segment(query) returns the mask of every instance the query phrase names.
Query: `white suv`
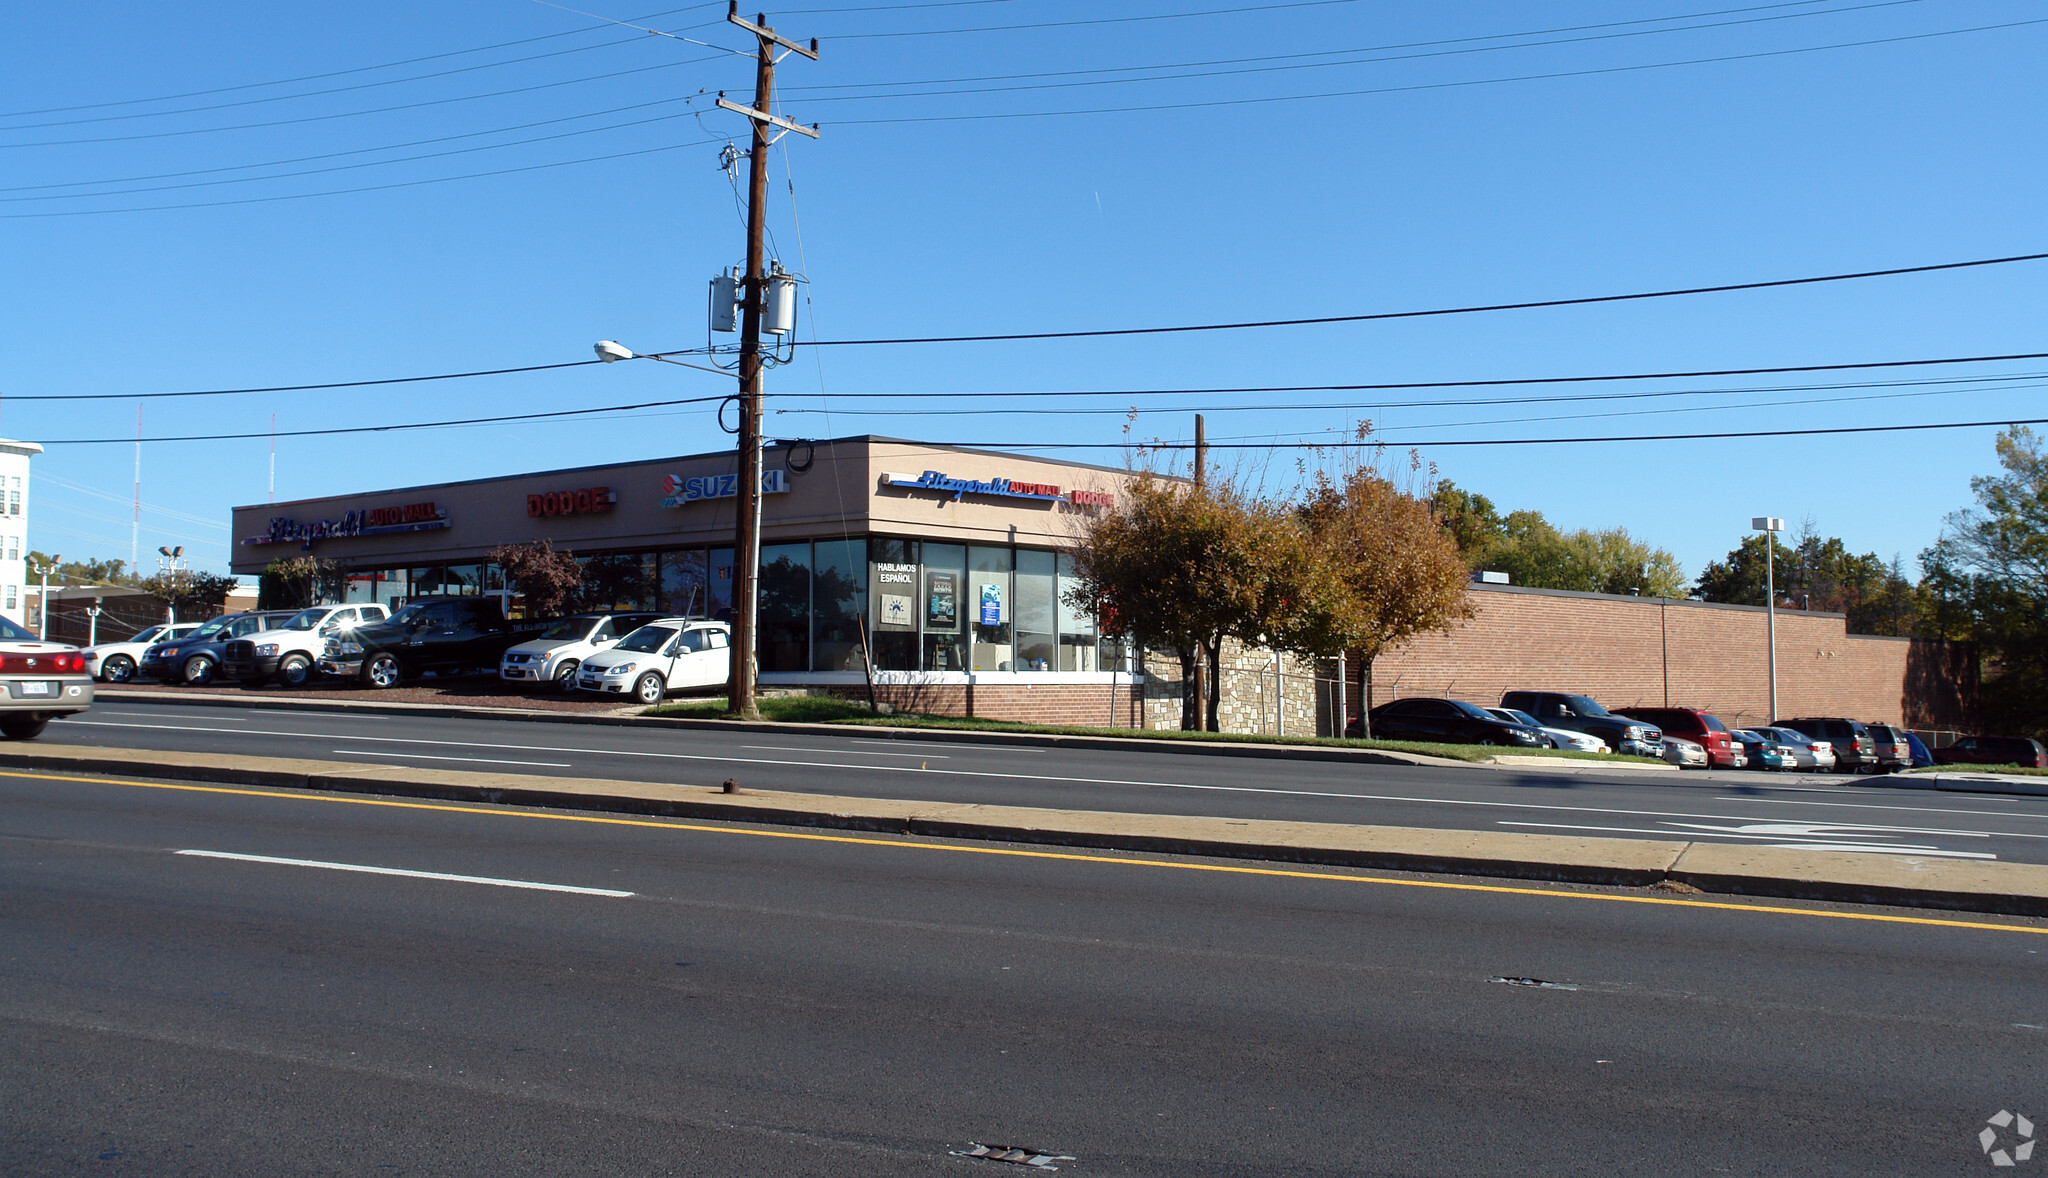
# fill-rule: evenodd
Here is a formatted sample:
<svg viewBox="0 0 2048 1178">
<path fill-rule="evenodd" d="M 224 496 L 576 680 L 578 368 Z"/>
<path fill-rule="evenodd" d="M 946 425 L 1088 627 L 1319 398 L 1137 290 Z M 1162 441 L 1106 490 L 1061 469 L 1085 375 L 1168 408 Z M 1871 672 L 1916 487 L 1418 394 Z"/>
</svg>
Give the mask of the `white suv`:
<svg viewBox="0 0 2048 1178">
<path fill-rule="evenodd" d="M 499 672 L 502 680 L 548 684 L 567 691 L 575 686 L 579 668 L 589 656 L 607 649 L 638 628 L 663 616 L 655 612 L 631 613 L 588 613 L 571 615 L 551 624 L 541 637 L 509 648 L 501 657 Z"/>
<path fill-rule="evenodd" d="M 725 623 L 670 617 L 646 625 L 601 654 L 584 662 L 576 683 L 582 690 L 629 695 L 641 704 L 658 704 L 669 690 L 725 686 L 728 682 L 731 656 L 729 627 Z"/>
<path fill-rule="evenodd" d="M 307 608 L 272 629 L 260 631 L 226 643 L 222 650 L 223 670 L 246 686 L 255 686 L 274 679 L 286 687 L 300 687 L 310 681 L 326 640 L 364 623 L 382 621 L 387 617 L 386 607 L 378 604 L 316 606 Z"/>
<path fill-rule="evenodd" d="M 202 623 L 160 624 L 146 628 L 125 641 L 96 644 L 83 649 L 86 671 L 101 681 L 119 684 L 132 680 L 144 653 L 152 646 L 186 636 L 197 630 Z"/>
</svg>

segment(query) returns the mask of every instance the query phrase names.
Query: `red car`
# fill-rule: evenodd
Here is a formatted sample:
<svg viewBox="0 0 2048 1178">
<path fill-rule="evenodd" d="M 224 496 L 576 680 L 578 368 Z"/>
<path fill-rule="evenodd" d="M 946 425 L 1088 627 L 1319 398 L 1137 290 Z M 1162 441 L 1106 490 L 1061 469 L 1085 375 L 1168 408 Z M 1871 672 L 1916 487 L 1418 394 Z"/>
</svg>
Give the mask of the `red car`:
<svg viewBox="0 0 2048 1178">
<path fill-rule="evenodd" d="M 1745 768 L 1749 762 L 1742 743 L 1732 739 L 1726 726 L 1713 714 L 1698 709 L 1638 707 L 1617 709 L 1617 714 L 1654 724 L 1667 735 L 1676 735 L 1700 745 L 1707 753 L 1710 768 Z"/>
</svg>

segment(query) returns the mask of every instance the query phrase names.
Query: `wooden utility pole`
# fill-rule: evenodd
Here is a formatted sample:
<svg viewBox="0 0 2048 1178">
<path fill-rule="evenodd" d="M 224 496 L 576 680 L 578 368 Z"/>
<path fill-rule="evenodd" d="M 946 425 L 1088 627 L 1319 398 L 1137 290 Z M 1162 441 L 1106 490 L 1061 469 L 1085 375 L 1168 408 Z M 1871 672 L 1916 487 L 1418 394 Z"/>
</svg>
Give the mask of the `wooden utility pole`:
<svg viewBox="0 0 2048 1178">
<path fill-rule="evenodd" d="M 767 187 L 767 150 L 781 135 L 770 136 L 771 127 L 818 138 L 818 131 L 770 114 L 777 48 L 818 60 L 816 39 L 806 48 L 780 36 L 766 24 L 765 13 L 750 23 L 739 16 L 735 0 L 729 6 L 728 21 L 756 36 L 758 44 L 755 104 L 749 108 L 718 95 L 717 106 L 747 116 L 752 124 L 747 244 L 739 380 L 738 488 L 740 500 L 736 530 L 733 587 L 732 662 L 729 681 L 729 711 L 746 718 L 758 717 L 755 689 L 757 672 L 757 589 L 761 536 L 762 464 L 762 320 L 765 303 L 765 207 Z"/>
<path fill-rule="evenodd" d="M 1193 663 L 1194 691 L 1197 704 L 1197 729 L 1205 728 L 1210 693 L 1220 688 L 1220 682 L 1212 684 L 1211 680 L 1221 672 L 1212 672 L 1207 663 L 1207 651 L 1198 642 Z M 1198 491 L 1205 486 L 1207 449 L 1204 416 L 1198 413 L 1194 417 L 1194 453 L 1192 473 L 1193 484 Z"/>
</svg>

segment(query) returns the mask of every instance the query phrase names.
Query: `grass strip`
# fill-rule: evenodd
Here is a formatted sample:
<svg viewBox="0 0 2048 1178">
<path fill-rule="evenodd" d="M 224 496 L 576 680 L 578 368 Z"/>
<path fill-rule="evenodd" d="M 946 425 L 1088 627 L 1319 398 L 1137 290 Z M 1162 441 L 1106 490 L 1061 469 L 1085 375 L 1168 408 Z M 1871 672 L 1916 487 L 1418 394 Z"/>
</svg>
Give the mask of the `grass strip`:
<svg viewBox="0 0 2048 1178">
<path fill-rule="evenodd" d="M 1033 724 L 989 719 L 898 714 L 878 717 L 861 704 L 830 696 L 761 697 L 758 704 L 763 719 L 788 723 L 823 723 L 856 726 L 1124 738 L 1163 741 L 1324 747 L 1413 753 L 1478 763 L 1496 755 L 1526 755 L 1613 763 L 1663 764 L 1655 758 L 1520 747 L 1222 733 L 1089 726 Z M 658 705 L 641 713 L 646 716 L 698 719 L 734 719 L 722 700 Z"/>
<path fill-rule="evenodd" d="M 2048 776 L 2048 769 L 2014 764 L 1987 765 L 1969 764 L 1955 764 L 1917 767 L 1904 771 L 1911 774 L 1950 773 L 1980 773 L 2021 776 Z"/>
</svg>

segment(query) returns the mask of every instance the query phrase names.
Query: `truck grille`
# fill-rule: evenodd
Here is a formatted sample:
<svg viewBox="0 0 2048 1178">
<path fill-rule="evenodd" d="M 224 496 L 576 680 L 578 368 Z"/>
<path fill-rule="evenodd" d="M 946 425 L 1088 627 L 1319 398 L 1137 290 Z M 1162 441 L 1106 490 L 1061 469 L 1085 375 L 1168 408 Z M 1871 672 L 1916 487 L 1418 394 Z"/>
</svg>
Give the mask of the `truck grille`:
<svg viewBox="0 0 2048 1178">
<path fill-rule="evenodd" d="M 227 643 L 223 648 L 223 657 L 232 660 L 246 660 L 253 657 L 254 644 L 246 640 L 238 640 Z"/>
</svg>

